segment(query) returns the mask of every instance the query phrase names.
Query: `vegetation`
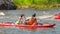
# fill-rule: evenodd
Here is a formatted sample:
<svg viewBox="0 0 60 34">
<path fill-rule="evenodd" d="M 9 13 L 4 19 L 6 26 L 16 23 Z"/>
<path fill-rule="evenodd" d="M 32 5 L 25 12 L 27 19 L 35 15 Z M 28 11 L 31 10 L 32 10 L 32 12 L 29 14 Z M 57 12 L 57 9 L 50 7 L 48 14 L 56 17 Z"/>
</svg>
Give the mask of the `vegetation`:
<svg viewBox="0 0 60 34">
<path fill-rule="evenodd" d="M 46 9 L 46 8 L 52 8 L 57 6 L 57 3 L 60 3 L 60 2 L 59 2 L 60 0 L 13 0 L 13 1 L 17 6 L 18 9 L 24 9 L 24 8 Z M 57 2 L 58 1 L 58 2 Z"/>
<path fill-rule="evenodd" d="M 55 0 L 59 3 L 57 4 L 60 4 L 60 0 Z"/>
</svg>

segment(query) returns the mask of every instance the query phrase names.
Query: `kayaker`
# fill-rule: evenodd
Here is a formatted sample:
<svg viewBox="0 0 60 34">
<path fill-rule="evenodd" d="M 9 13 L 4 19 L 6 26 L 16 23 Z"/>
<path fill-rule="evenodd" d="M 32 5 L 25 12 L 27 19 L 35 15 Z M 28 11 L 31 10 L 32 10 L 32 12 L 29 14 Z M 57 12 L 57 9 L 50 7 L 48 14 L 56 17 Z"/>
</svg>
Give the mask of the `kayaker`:
<svg viewBox="0 0 60 34">
<path fill-rule="evenodd" d="M 24 24 L 25 23 L 25 19 L 26 19 L 24 15 L 25 14 L 21 14 L 21 17 L 20 15 L 18 22 L 17 20 L 16 24 L 20 24 L 23 23 Z"/>
<path fill-rule="evenodd" d="M 37 23 L 36 17 L 36 13 L 34 13 L 31 18 L 27 19 L 26 22 L 27 20 L 26 24 L 28 25 L 32 25 Z"/>
</svg>

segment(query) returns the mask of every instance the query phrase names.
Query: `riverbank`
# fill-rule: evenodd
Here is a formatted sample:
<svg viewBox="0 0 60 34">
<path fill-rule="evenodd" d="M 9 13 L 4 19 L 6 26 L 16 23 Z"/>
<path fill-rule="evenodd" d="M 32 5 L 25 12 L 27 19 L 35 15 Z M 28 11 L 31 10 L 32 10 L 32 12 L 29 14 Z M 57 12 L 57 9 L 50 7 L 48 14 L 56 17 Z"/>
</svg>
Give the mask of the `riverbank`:
<svg viewBox="0 0 60 34">
<path fill-rule="evenodd" d="M 56 0 L 20 0 L 16 1 L 18 0 L 13 0 L 13 2 L 17 7 L 17 9 L 20 9 L 31 8 L 43 10 L 45 9 L 56 8 L 58 3 L 57 2 Z"/>
<path fill-rule="evenodd" d="M 26 9 L 30 8 L 42 10 L 47 9 L 48 10 L 49 9 L 56 8 L 60 8 L 60 4 L 56 4 L 55 6 L 53 5 L 21 5 L 17 6 L 17 7 L 18 10 L 22 9 Z"/>
</svg>

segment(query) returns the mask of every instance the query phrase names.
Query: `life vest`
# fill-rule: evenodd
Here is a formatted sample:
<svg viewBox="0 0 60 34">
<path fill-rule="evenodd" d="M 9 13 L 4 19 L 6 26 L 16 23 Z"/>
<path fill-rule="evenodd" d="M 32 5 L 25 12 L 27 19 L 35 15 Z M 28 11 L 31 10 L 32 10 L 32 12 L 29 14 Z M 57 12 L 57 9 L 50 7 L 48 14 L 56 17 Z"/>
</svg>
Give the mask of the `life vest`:
<svg viewBox="0 0 60 34">
<path fill-rule="evenodd" d="M 36 22 L 36 19 L 32 18 L 30 18 L 29 22 L 26 24 L 31 25 Z"/>
</svg>

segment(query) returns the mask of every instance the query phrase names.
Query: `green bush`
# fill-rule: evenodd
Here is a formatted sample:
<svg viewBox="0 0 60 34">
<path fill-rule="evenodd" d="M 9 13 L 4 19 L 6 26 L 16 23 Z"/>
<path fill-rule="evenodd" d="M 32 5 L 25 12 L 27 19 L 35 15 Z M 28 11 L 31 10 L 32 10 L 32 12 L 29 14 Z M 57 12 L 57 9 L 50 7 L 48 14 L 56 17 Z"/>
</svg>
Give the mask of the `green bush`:
<svg viewBox="0 0 60 34">
<path fill-rule="evenodd" d="M 59 3 L 57 4 L 60 4 L 60 0 L 55 0 Z"/>
<path fill-rule="evenodd" d="M 40 9 L 44 8 L 48 8 L 51 7 L 56 6 L 57 2 L 56 0 L 13 0 L 13 1 L 17 6 L 21 6 L 25 5 L 26 7 L 26 5 L 30 7 L 31 6 L 33 6 L 35 8 L 42 8 Z M 59 1 L 60 1 L 60 0 L 59 0 Z"/>
<path fill-rule="evenodd" d="M 48 0 L 34 0 L 34 3 L 32 4 L 39 4 L 37 5 L 46 4 L 48 3 Z"/>
<path fill-rule="evenodd" d="M 13 0 L 13 2 L 17 5 L 31 5 L 31 0 L 30 1 L 28 0 Z"/>
</svg>

